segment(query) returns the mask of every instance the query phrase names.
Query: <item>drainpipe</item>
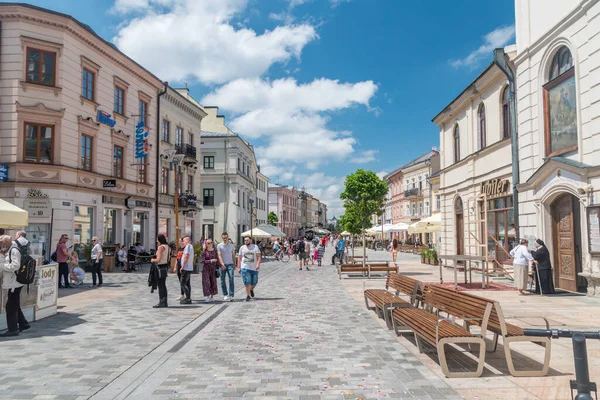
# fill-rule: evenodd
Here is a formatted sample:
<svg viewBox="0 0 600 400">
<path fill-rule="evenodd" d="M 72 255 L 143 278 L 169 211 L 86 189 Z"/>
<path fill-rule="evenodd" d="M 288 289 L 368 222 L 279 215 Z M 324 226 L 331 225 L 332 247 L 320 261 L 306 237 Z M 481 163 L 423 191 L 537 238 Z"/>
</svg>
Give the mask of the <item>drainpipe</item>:
<svg viewBox="0 0 600 400">
<path fill-rule="evenodd" d="M 228 181 L 228 146 L 229 140 L 225 138 L 224 145 L 225 168 L 224 175 L 225 201 L 224 213 L 223 226 L 223 232 L 229 232 L 228 227 L 228 214 L 229 210 L 230 190 L 231 185 Z M 237 235 L 236 238 L 237 241 Z"/>
<path fill-rule="evenodd" d="M 160 119 L 160 100 L 163 95 L 167 93 L 168 87 L 168 82 L 163 82 L 164 89 L 159 92 L 157 96 L 157 110 L 156 125 L 157 129 L 156 156 L 156 182 L 158 183 L 160 178 L 160 167 L 161 163 L 160 158 L 160 136 L 161 132 Z M 155 187 L 155 235 L 158 235 L 159 229 L 159 189 L 157 184 Z"/>
<path fill-rule="evenodd" d="M 502 47 L 494 49 L 494 64 L 506 75 L 509 85 L 509 93 L 510 97 L 509 101 L 512 155 L 512 174 L 513 196 L 513 208 L 515 232 L 515 239 L 518 241 L 520 237 L 520 232 L 518 198 L 517 186 L 520 182 L 518 136 L 517 132 L 516 105 L 516 77 L 514 72 L 509 63 L 509 58 Z"/>
</svg>

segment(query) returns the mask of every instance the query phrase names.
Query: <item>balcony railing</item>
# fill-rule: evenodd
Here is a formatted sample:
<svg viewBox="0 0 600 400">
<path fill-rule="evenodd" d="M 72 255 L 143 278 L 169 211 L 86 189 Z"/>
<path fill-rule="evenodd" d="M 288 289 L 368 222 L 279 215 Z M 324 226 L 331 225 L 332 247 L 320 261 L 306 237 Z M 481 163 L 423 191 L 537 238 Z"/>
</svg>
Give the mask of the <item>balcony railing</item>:
<svg viewBox="0 0 600 400">
<path fill-rule="evenodd" d="M 411 188 L 413 189 L 406 190 L 404 193 L 404 197 L 411 197 L 422 196 L 422 190 L 418 188 Z"/>
<path fill-rule="evenodd" d="M 194 209 L 197 208 L 197 198 L 195 194 L 185 193 L 179 196 L 178 202 L 179 207 L 186 208 Z"/>
<path fill-rule="evenodd" d="M 181 154 L 196 161 L 197 161 L 196 155 L 197 155 L 196 147 L 193 146 L 188 144 L 177 144 L 175 147 L 176 150 L 176 154 Z"/>
</svg>

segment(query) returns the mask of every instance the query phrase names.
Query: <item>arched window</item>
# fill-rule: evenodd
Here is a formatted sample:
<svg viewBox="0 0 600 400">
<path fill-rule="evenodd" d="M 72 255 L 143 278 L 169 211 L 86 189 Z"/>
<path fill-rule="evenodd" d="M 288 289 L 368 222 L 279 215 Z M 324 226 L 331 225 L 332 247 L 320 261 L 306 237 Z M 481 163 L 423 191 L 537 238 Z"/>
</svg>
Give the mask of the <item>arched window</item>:
<svg viewBox="0 0 600 400">
<path fill-rule="evenodd" d="M 478 129 L 480 149 L 482 149 L 486 147 L 486 124 L 485 107 L 483 103 L 481 103 L 478 110 Z"/>
<path fill-rule="evenodd" d="M 561 46 L 552 59 L 547 83 L 543 87 L 544 94 L 545 138 L 546 156 L 552 156 L 572 151 L 577 149 L 577 106 L 575 77 L 573 59 L 570 50 L 565 46 Z"/>
<path fill-rule="evenodd" d="M 455 213 L 457 214 L 461 214 L 464 212 L 463 203 L 461 197 L 457 197 L 455 201 Z"/>
<path fill-rule="evenodd" d="M 510 111 L 510 92 L 508 84 L 504 89 L 502 95 L 502 110 L 503 132 L 503 138 L 507 138 L 511 137 Z"/>
<path fill-rule="evenodd" d="M 454 162 L 456 162 L 460 161 L 460 133 L 458 124 L 457 124 L 454 129 Z"/>
</svg>

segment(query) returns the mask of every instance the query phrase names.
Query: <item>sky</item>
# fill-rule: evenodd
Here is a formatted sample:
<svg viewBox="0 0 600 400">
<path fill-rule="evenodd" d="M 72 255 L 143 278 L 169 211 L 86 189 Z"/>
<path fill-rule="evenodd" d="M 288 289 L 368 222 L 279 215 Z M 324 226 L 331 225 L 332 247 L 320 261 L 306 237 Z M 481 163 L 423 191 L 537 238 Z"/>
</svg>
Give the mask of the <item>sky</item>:
<svg viewBox="0 0 600 400">
<path fill-rule="evenodd" d="M 91 27 L 101 36 L 117 45 L 119 49 L 174 87 L 188 86 L 193 96 L 203 105 L 219 107 L 229 127 L 254 145 L 261 171 L 275 183 L 302 187 L 328 205 L 328 217 L 341 215 L 344 211 L 339 197 L 345 177 L 359 168 L 369 169 L 382 176 L 439 145 L 439 129 L 430 121 L 474 79 L 491 60 L 493 49 L 514 43 L 514 0 L 500 0 L 491 2 L 427 0 L 421 1 L 385 0 L 30 0 L 32 4 L 69 14 Z"/>
</svg>

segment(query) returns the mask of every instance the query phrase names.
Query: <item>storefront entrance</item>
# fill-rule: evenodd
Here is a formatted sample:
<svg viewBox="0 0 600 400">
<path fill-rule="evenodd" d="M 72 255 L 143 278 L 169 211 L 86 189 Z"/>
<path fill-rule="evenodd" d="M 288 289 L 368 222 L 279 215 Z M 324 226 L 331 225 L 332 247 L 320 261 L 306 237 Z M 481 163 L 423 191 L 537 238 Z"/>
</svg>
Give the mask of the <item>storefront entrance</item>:
<svg viewBox="0 0 600 400">
<path fill-rule="evenodd" d="M 570 194 L 562 194 L 551 205 L 553 236 L 554 262 L 554 277 L 556 287 L 562 289 L 575 292 L 580 291 L 585 291 L 585 284 L 578 274 L 582 271 L 581 244 L 580 209 L 579 200 Z"/>
</svg>

